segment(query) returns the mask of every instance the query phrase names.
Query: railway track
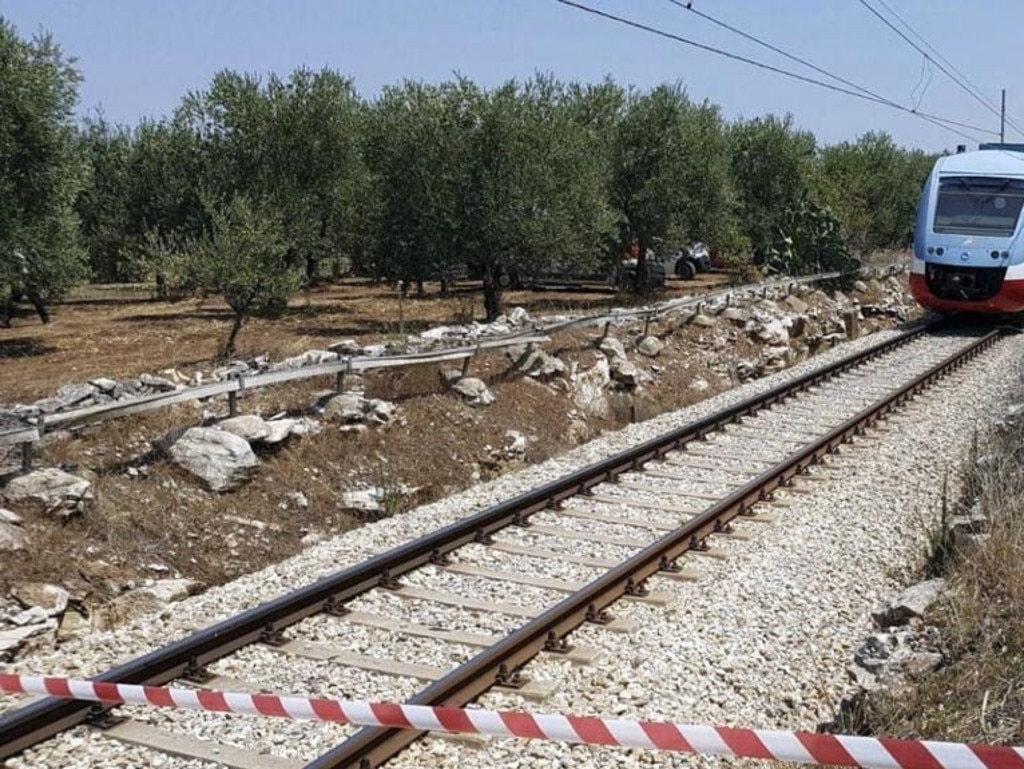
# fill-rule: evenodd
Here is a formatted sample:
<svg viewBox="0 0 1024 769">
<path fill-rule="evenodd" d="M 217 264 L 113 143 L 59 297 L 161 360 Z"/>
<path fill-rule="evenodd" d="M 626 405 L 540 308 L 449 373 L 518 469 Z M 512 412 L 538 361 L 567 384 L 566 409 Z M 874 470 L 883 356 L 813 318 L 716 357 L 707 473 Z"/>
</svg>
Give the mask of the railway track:
<svg viewBox="0 0 1024 769">
<path fill-rule="evenodd" d="M 648 578 L 693 579 L 691 564 L 718 555 L 711 547 L 717 536 L 736 537 L 736 518 L 755 523 L 767 518 L 758 505 L 897 407 L 995 342 L 997 334 L 934 333 L 920 328 L 830 365 L 340 572 L 97 676 L 101 680 L 157 684 L 183 679 L 215 689 L 259 689 L 263 681 L 251 672 L 276 661 L 297 673 L 291 690 L 314 689 L 321 696 L 346 696 L 346 670 L 374 677 L 373 696 L 428 704 L 464 704 L 495 685 L 521 688 L 523 695 L 543 698 L 549 688 L 518 673 L 537 654 L 561 655 L 580 665 L 595 661 L 593 650 L 572 647 L 570 633 L 585 621 L 603 626 L 610 633 L 630 630 L 608 611 L 618 599 L 660 603 L 666 596 L 647 589 Z M 117 709 L 132 719 L 107 731 L 111 738 L 236 767 L 377 767 L 418 736 L 415 732 L 289 724 L 248 739 L 217 732 L 230 724 L 195 714 L 163 713 L 143 724 L 150 714 L 131 708 Z M 44 699 L 0 717 L 0 759 L 23 751 L 84 721 L 99 722 L 107 715 L 80 703 Z M 365 653 L 382 632 L 404 640 L 391 644 L 392 658 Z M 395 607 L 419 606 L 418 621 Z M 200 766 L 187 760 L 167 766 Z"/>
</svg>

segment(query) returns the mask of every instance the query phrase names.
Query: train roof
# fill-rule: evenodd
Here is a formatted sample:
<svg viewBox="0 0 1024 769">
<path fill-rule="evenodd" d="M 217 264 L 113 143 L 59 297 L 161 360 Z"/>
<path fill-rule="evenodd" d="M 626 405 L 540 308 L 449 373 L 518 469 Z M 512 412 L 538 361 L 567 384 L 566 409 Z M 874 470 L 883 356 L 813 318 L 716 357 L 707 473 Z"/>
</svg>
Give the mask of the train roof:
<svg viewBox="0 0 1024 769">
<path fill-rule="evenodd" d="M 971 175 L 990 175 L 1024 177 L 1024 152 L 1001 149 L 987 149 L 975 151 L 964 152 L 940 158 L 937 165 L 940 174 Z"/>
</svg>

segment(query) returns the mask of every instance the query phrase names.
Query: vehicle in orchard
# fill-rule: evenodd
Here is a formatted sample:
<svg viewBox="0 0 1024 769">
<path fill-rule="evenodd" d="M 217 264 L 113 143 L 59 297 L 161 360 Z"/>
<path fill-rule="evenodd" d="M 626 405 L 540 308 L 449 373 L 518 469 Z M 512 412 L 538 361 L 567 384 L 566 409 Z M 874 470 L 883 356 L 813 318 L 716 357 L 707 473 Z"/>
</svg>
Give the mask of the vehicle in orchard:
<svg viewBox="0 0 1024 769">
<path fill-rule="evenodd" d="M 910 286 L 915 299 L 923 306 L 941 312 L 1016 313 L 1024 311 L 1024 243 L 1022 239 L 1021 213 L 1024 206 L 1024 144 L 981 144 L 978 151 L 961 152 L 938 159 L 923 189 L 915 225 Z"/>
<path fill-rule="evenodd" d="M 668 258 L 673 272 L 677 278 L 684 280 L 693 280 L 698 274 L 711 271 L 713 266 L 711 252 L 706 244 L 698 241 L 674 253 Z"/>
</svg>

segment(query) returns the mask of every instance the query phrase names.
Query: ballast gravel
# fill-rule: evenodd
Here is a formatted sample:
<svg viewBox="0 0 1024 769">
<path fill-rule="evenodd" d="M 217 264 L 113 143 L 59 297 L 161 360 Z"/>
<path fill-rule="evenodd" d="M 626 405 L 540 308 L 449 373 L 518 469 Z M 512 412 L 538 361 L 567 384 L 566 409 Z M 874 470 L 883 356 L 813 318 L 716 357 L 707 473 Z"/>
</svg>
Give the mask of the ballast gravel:
<svg viewBox="0 0 1024 769">
<path fill-rule="evenodd" d="M 751 539 L 715 538 L 711 546 L 726 558 L 690 555 L 683 565 L 703 575 L 695 583 L 653 577 L 650 588 L 674 596 L 668 606 L 622 600 L 612 610 L 634 627 L 626 634 L 586 625 L 572 635 L 572 643 L 603 652 L 598 662 L 582 666 L 544 654 L 523 671 L 529 678 L 556 683 L 555 691 L 540 706 L 506 691 L 488 693 L 480 706 L 683 721 L 716 725 L 811 729 L 829 717 L 848 685 L 844 671 L 859 640 L 870 630 L 870 611 L 899 588 L 921 556 L 925 532 L 939 510 L 943 473 L 955 470 L 971 441 L 975 426 L 993 414 L 1014 385 L 1024 357 L 1024 338 L 1011 336 L 946 379 L 946 384 L 907 407 L 910 418 L 896 431 L 878 432 L 879 439 L 856 443 L 827 470 L 828 482 L 804 482 L 763 509 L 777 522 L 739 522 L 738 531 Z M 795 368 L 601 438 L 553 460 L 315 546 L 288 561 L 211 590 L 126 627 L 64 645 L 54 653 L 2 666 L 5 671 L 85 677 L 163 644 L 538 485 L 886 338 L 892 332 L 882 332 L 823 354 Z M 507 766 L 511 767 L 692 766 L 694 758 L 603 748 L 570 747 L 551 743 L 491 740 L 481 749 L 437 736 L 416 743 L 388 767 Z M 424 682 L 340 668 L 256 646 L 213 665 L 214 672 L 275 692 L 324 696 L 407 697 Z M 184 733 L 306 760 L 334 746 L 347 727 L 287 724 L 237 716 L 225 732 L 222 717 L 150 711 L 143 717 Z M 85 728 L 78 728 L 6 762 L 8 769 L 122 767 L 196 768 L 208 765 L 117 743 Z M 286 632 L 289 637 L 340 645 L 348 637 L 351 651 L 424 664 L 463 659 L 473 649 L 358 628 L 340 618 L 316 617 Z M 451 630 L 479 633 L 503 633 L 521 624 L 524 618 L 483 611 L 471 612 L 375 590 L 351 602 L 350 608 Z M 402 581 L 505 604 L 539 608 L 563 597 L 561 593 L 456 574 L 429 566 Z M 585 521 L 549 511 L 534 522 L 647 540 L 650 530 Z M 512 527 L 499 537 L 599 558 L 612 551 L 575 539 L 558 542 Z M 921 361 L 940 358 L 962 342 L 951 338 L 913 347 Z M 22 699 L 3 695 L 0 710 L 18 707 Z M 635 508 L 637 517 L 660 518 L 654 511 Z"/>
</svg>

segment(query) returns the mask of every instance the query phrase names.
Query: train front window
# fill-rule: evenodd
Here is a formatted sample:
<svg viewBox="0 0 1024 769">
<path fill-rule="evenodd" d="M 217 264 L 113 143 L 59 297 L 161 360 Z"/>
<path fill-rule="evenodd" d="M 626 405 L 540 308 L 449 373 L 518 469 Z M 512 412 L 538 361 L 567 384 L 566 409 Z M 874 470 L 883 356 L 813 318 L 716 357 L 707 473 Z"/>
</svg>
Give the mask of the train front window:
<svg viewBox="0 0 1024 769">
<path fill-rule="evenodd" d="M 1001 236 L 1009 237 L 1014 233 L 1024 200 L 1024 180 L 992 177 L 964 177 L 940 177 L 938 197 L 933 227 L 934 233 Z"/>
</svg>

